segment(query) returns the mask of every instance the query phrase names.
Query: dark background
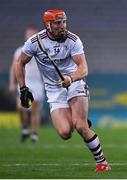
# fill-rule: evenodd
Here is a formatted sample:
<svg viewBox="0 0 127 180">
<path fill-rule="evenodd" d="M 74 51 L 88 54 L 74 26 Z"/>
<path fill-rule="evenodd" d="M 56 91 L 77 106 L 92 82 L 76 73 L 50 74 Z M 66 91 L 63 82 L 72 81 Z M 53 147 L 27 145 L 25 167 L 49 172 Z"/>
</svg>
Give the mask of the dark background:
<svg viewBox="0 0 127 180">
<path fill-rule="evenodd" d="M 8 88 L 8 79 L 9 71 L 14 51 L 17 47 L 23 44 L 24 40 L 24 32 L 25 28 L 29 25 L 37 25 L 40 29 L 44 28 L 42 21 L 42 15 L 45 10 L 50 9 L 59 8 L 65 10 L 68 20 L 68 29 L 79 36 L 83 42 L 89 68 L 88 84 L 91 88 L 91 104 L 95 98 L 93 97 L 98 98 L 98 96 L 102 98 L 109 99 L 108 104 L 114 97 L 114 93 L 121 93 L 126 92 L 127 84 L 126 86 L 127 72 L 127 27 L 127 0 L 28 0 L 24 1 L 20 0 L 1 0 L 0 3 L 0 41 L 1 39 L 0 48 L 0 111 L 15 111 L 15 104 L 14 97 L 9 95 Z M 108 91 L 109 95 L 100 96 L 99 92 L 104 89 Z M 91 106 L 91 110 L 96 110 L 96 107 Z M 115 107 L 113 104 L 108 110 Z M 45 101 L 45 106 L 47 110 L 47 105 Z M 121 110 L 121 107 L 117 109 Z M 119 104 L 115 104 L 116 106 Z"/>
</svg>

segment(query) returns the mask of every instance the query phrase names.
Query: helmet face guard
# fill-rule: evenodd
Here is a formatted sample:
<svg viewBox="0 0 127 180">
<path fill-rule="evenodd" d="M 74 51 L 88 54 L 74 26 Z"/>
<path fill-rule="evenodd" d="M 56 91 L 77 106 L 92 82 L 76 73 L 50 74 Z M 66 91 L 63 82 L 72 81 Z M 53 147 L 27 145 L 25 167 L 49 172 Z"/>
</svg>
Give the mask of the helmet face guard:
<svg viewBox="0 0 127 180">
<path fill-rule="evenodd" d="M 55 9 L 53 10 L 49 10 L 44 13 L 43 17 L 43 21 L 45 25 L 48 32 L 53 36 L 55 40 L 60 41 L 65 41 L 67 37 L 67 33 L 66 26 L 61 30 L 53 28 L 54 24 L 62 24 L 66 23 L 66 18 L 67 20 L 65 12 L 62 10 Z"/>
</svg>

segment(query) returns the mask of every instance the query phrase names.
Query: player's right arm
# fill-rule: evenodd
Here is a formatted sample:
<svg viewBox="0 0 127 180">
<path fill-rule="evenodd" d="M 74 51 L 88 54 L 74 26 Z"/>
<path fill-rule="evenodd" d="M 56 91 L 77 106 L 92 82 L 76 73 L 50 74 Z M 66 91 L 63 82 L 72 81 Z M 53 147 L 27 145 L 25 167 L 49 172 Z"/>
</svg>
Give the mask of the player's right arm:
<svg viewBox="0 0 127 180">
<path fill-rule="evenodd" d="M 20 87 L 20 95 L 21 105 L 26 108 L 29 108 L 31 105 L 34 99 L 32 93 L 30 92 L 28 87 L 26 86 L 25 81 L 25 67 L 26 63 L 28 63 L 29 62 L 31 58 L 26 55 L 25 53 L 21 52 L 21 56 L 20 54 L 18 61 L 17 60 L 15 69 L 16 73 L 16 77 Z"/>
<path fill-rule="evenodd" d="M 20 88 L 24 86 L 25 86 L 25 65 L 30 61 L 31 57 L 29 57 L 24 53 L 22 51 L 16 63 L 15 69 L 17 81 L 18 81 Z"/>
</svg>

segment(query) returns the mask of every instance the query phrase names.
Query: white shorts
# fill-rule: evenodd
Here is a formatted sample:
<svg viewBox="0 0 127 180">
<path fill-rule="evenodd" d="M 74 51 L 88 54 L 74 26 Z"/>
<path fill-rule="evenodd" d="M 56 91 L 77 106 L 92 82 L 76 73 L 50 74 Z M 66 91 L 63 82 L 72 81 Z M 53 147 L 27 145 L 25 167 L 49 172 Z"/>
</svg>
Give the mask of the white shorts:
<svg viewBox="0 0 127 180">
<path fill-rule="evenodd" d="M 87 84 L 82 80 L 78 80 L 80 81 L 76 81 L 71 84 L 71 86 L 69 86 L 68 91 L 66 88 L 60 87 L 52 90 L 52 89 L 47 91 L 48 102 L 50 107 L 50 112 L 51 112 L 56 109 L 61 108 L 69 108 L 69 106 L 68 101 L 74 97 L 81 96 L 89 97 L 87 96 L 89 96 L 89 92 Z"/>
</svg>

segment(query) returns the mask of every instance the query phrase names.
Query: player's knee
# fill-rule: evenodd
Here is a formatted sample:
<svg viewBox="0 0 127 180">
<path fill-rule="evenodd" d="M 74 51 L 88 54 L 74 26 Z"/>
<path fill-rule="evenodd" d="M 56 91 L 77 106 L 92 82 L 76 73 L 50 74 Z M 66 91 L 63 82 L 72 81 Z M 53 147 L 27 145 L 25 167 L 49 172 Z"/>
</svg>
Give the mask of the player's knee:
<svg viewBox="0 0 127 180">
<path fill-rule="evenodd" d="M 62 134 L 59 134 L 62 139 L 67 140 L 71 138 L 71 133 L 67 134 L 68 133 L 64 134 L 66 133 Z"/>
<path fill-rule="evenodd" d="M 79 122 L 75 124 L 75 127 L 77 131 L 81 134 L 87 134 L 88 130 L 89 132 L 89 127 L 87 123 L 86 126 L 84 122 L 80 122 L 79 124 Z"/>
<path fill-rule="evenodd" d="M 67 130 L 63 130 L 59 131 L 59 134 L 62 139 L 67 140 L 71 138 L 71 131 Z"/>
</svg>

